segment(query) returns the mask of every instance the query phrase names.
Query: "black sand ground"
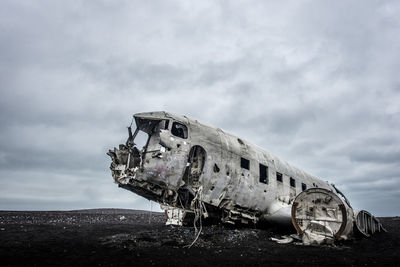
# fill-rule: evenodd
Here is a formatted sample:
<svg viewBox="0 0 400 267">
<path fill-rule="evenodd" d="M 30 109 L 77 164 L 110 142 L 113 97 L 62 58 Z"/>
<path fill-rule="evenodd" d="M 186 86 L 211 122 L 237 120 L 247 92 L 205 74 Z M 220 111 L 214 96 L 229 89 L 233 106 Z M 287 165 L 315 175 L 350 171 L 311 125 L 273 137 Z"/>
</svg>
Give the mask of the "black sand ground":
<svg viewBox="0 0 400 267">
<path fill-rule="evenodd" d="M 281 229 L 253 229 L 247 228 L 235 229 L 220 225 L 203 227 L 203 231 L 198 240 L 191 248 L 186 248 L 194 239 L 194 227 L 173 227 L 164 225 L 164 215 L 160 213 L 153 213 L 141 211 L 104 209 L 100 210 L 28 212 L 0 211 L 0 266 L 154 266 L 264 266 L 287 265 L 328 266 L 400 266 L 400 217 L 380 218 L 388 232 L 379 233 L 368 239 L 358 239 L 333 246 L 303 246 L 292 244 L 281 245 L 269 240 L 270 237 L 279 237 L 286 231 Z"/>
</svg>

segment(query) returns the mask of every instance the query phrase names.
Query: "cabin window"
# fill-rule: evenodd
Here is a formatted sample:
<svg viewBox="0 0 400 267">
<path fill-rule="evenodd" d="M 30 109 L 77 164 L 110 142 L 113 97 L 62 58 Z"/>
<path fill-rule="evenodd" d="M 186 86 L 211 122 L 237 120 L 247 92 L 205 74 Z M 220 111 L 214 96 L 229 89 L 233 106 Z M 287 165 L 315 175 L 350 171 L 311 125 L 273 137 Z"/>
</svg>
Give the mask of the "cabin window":
<svg viewBox="0 0 400 267">
<path fill-rule="evenodd" d="M 307 189 L 307 185 L 303 183 L 302 184 L 302 191 L 305 191 Z"/>
<path fill-rule="evenodd" d="M 186 125 L 176 122 L 174 122 L 172 126 L 171 133 L 175 136 L 185 139 L 187 139 L 188 135 L 188 133 Z"/>
<path fill-rule="evenodd" d="M 294 178 L 290 177 L 290 186 L 292 187 L 296 187 L 295 180 Z"/>
<path fill-rule="evenodd" d="M 276 179 L 278 182 L 282 182 L 283 181 L 282 178 L 282 174 L 278 172 L 276 172 Z"/>
<path fill-rule="evenodd" d="M 216 173 L 217 173 L 221 170 L 220 169 L 217 164 L 214 164 L 213 172 L 214 171 Z"/>
<path fill-rule="evenodd" d="M 268 167 L 262 164 L 259 164 L 259 168 L 260 182 L 266 184 L 268 183 Z"/>
<path fill-rule="evenodd" d="M 243 168 L 249 170 L 250 168 L 250 161 L 244 158 L 241 158 L 241 168 Z"/>
<path fill-rule="evenodd" d="M 169 120 L 167 120 L 165 121 L 165 125 L 164 129 L 167 130 L 168 130 L 169 126 Z"/>
</svg>

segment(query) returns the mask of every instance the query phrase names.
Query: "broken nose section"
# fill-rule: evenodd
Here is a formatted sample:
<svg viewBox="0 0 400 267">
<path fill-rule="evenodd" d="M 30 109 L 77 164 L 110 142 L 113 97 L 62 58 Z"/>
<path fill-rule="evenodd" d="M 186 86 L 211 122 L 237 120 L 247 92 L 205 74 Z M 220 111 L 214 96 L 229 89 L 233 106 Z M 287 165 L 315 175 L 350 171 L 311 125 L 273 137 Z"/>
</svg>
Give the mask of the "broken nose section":
<svg viewBox="0 0 400 267">
<path fill-rule="evenodd" d="M 130 178 L 135 178 L 137 170 L 139 169 L 141 160 L 141 155 L 139 151 L 136 147 L 129 149 L 126 145 L 120 144 L 119 149 L 115 148 L 113 150 L 109 150 L 107 154 L 111 157 L 112 161 L 110 168 L 115 181 L 119 184 L 128 184 Z"/>
<path fill-rule="evenodd" d="M 165 191 L 158 185 L 150 182 L 146 180 L 143 174 L 142 159 L 142 153 L 134 146 L 129 147 L 123 144 L 119 144 L 119 149 L 115 148 L 107 153 L 111 158 L 112 160 L 110 167 L 114 180 L 118 185 L 118 186 L 131 191 L 150 200 L 157 201 L 161 198 Z"/>
</svg>

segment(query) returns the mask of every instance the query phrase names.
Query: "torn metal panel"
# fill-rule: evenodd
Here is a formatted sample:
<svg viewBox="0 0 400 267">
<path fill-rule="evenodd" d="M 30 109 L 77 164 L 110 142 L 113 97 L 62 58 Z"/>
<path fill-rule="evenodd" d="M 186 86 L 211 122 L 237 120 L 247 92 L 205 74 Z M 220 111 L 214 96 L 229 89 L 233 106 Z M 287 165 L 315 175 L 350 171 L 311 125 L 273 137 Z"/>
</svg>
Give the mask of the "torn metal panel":
<svg viewBox="0 0 400 267">
<path fill-rule="evenodd" d="M 365 210 L 361 210 L 356 213 L 355 218 L 355 230 L 359 233 L 367 237 L 368 237 L 376 232 L 385 231 L 386 231 L 378 219 Z"/>
<path fill-rule="evenodd" d="M 110 168 L 115 181 L 119 186 L 164 205 L 192 212 L 203 217 L 208 215 L 219 219 L 223 222 L 235 224 L 239 223 L 254 224 L 264 220 L 282 223 L 291 223 L 293 219 L 292 204 L 295 209 L 295 218 L 302 220 L 306 228 L 297 227 L 304 233 L 308 228 L 317 229 L 336 238 L 343 238 L 351 235 L 348 224 L 354 221 L 354 213 L 350 205 L 341 192 L 328 183 L 295 167 L 264 150 L 236 136 L 184 116 L 180 116 L 165 112 L 148 112 L 133 115 L 137 129 L 132 133 L 131 127 L 128 127 L 128 141 L 107 153 L 113 159 Z M 310 219 L 306 209 L 311 207 L 310 196 L 323 195 L 330 198 L 330 203 L 317 203 L 313 212 L 314 219 Z M 365 232 L 374 231 L 374 220 L 362 213 L 359 220 L 360 229 Z M 141 147 L 134 143 L 139 134 L 147 135 L 147 142 Z M 328 223 L 321 224 L 322 218 Z M 307 193 L 302 192 L 308 187 Z M 303 208 L 297 212 L 296 208 Z"/>
<path fill-rule="evenodd" d="M 293 224 L 296 229 L 298 234 L 301 235 L 304 243 L 310 244 L 332 243 L 336 240 L 344 240 L 352 238 L 356 231 L 366 236 L 382 230 L 383 228 L 378 219 L 373 216 L 367 211 L 360 211 L 355 213 L 348 201 L 340 191 L 332 191 L 320 188 L 311 188 L 299 194 L 294 201 L 292 208 L 292 220 Z"/>
<path fill-rule="evenodd" d="M 302 235 L 304 243 L 331 243 L 335 239 L 347 239 L 351 237 L 353 228 L 354 218 L 354 214 L 353 209 L 348 206 L 346 202 L 342 200 L 339 196 L 332 191 L 320 188 L 311 188 L 299 194 L 294 201 L 292 208 L 292 221 L 299 235 Z"/>
</svg>

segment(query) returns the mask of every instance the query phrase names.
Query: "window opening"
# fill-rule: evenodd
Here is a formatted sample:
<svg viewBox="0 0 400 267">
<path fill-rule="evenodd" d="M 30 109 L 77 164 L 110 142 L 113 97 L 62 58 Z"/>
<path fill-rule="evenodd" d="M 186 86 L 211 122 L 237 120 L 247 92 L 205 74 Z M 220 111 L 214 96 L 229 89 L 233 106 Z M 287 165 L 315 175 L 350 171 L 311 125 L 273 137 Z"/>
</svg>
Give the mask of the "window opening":
<svg viewBox="0 0 400 267">
<path fill-rule="evenodd" d="M 244 158 L 241 158 L 241 168 L 243 168 L 249 170 L 250 170 L 250 161 Z"/>
<path fill-rule="evenodd" d="M 174 122 L 172 126 L 171 133 L 175 136 L 185 139 L 187 139 L 188 135 L 188 133 L 186 125 L 176 122 Z"/>
<path fill-rule="evenodd" d="M 217 164 L 214 164 L 213 172 L 214 171 L 216 173 L 217 173 L 221 170 L 220 169 Z"/>
<path fill-rule="evenodd" d="M 282 174 L 278 172 L 276 172 L 276 180 L 279 182 L 283 182 L 282 178 Z"/>
<path fill-rule="evenodd" d="M 260 182 L 266 184 L 268 183 L 268 167 L 262 164 L 259 164 L 259 168 Z"/>
<path fill-rule="evenodd" d="M 149 141 L 150 135 L 145 132 L 139 130 L 134 139 L 134 145 L 135 143 L 138 149 L 143 149 Z"/>
<path fill-rule="evenodd" d="M 302 191 L 305 191 L 307 189 L 307 185 L 303 183 L 302 184 Z"/>
<path fill-rule="evenodd" d="M 290 178 L 290 186 L 292 187 L 296 187 L 295 183 L 295 179 L 291 177 Z"/>
</svg>

